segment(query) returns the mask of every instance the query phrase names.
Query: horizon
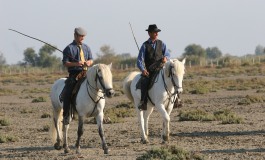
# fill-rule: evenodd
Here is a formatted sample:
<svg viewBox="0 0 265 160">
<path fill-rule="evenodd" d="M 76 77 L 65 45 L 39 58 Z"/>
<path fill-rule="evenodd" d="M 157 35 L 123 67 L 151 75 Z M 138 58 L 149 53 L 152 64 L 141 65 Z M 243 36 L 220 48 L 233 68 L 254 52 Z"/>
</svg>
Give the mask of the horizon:
<svg viewBox="0 0 265 160">
<path fill-rule="evenodd" d="M 75 27 L 81 26 L 87 30 L 87 35 L 84 41 L 91 48 L 94 58 L 96 58 L 96 54 L 100 52 L 100 47 L 104 45 L 108 45 L 114 50 L 116 54 L 129 53 L 133 57 L 138 55 L 138 49 L 135 43 L 129 23 L 131 23 L 136 40 L 140 48 L 144 41 L 148 39 L 147 29 L 149 24 L 156 24 L 160 30 L 158 38 L 165 42 L 167 46 L 171 51 L 171 57 L 180 57 L 184 52 L 185 47 L 191 44 L 201 45 L 205 49 L 209 47 L 217 47 L 222 51 L 223 55 L 228 54 L 239 57 L 250 54 L 254 54 L 256 46 L 260 45 L 265 46 L 265 22 L 261 19 L 265 12 L 262 6 L 265 6 L 265 1 L 259 0 L 247 1 L 249 0 L 225 0 L 221 1 L 215 0 L 203 0 L 198 2 L 190 0 L 170 0 L 163 3 L 157 0 L 135 1 L 129 0 L 125 2 L 121 0 L 99 1 L 90 1 L 80 0 L 77 4 L 83 4 L 78 7 L 78 12 L 72 12 L 75 4 L 71 0 L 60 1 L 37 1 L 32 0 L 18 1 L 1 1 L 0 10 L 0 18 L 3 22 L 0 27 L 0 51 L 4 56 L 8 64 L 15 64 L 23 59 L 23 53 L 25 49 L 32 48 L 37 52 L 45 44 L 10 31 L 7 29 L 13 29 L 46 42 L 62 50 L 73 40 L 73 32 Z M 62 54 L 56 51 L 54 54 L 62 58 Z M 61 6 L 59 10 L 57 6 Z"/>
</svg>

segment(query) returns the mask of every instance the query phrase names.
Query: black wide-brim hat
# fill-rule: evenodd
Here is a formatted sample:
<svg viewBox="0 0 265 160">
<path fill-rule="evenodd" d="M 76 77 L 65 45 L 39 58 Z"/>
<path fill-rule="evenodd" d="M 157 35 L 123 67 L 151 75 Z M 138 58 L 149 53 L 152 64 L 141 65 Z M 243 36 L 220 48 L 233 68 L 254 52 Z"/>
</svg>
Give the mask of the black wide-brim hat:
<svg viewBox="0 0 265 160">
<path fill-rule="evenodd" d="M 146 29 L 146 31 L 151 32 L 160 32 L 161 30 L 157 28 L 156 24 L 151 24 L 153 25 L 149 25 L 148 29 Z"/>
</svg>

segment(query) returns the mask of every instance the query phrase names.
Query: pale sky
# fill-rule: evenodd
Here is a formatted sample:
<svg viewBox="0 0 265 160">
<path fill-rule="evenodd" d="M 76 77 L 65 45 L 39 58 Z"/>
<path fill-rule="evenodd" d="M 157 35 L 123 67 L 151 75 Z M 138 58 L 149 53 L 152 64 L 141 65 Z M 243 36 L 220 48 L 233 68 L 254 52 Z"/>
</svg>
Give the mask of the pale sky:
<svg viewBox="0 0 265 160">
<path fill-rule="evenodd" d="M 204 48 L 211 47 L 218 47 L 224 54 L 229 53 L 230 55 L 241 56 L 248 54 L 253 54 L 257 45 L 265 46 L 265 21 L 263 16 L 265 15 L 265 0 L 163 0 L 69 0 L 0 0 L 0 53 L 4 54 L 8 64 L 15 64 L 24 58 L 23 53 L 26 48 L 31 47 L 37 52 L 44 44 L 37 41 L 8 30 L 9 29 L 14 29 L 31 36 L 47 42 L 62 50 L 73 40 L 74 28 L 80 26 L 86 29 L 88 34 L 83 42 L 89 45 L 95 58 L 101 46 L 108 45 L 115 50 L 116 54 L 129 53 L 133 56 L 138 56 L 138 50 L 133 38 L 130 28 L 129 21 L 132 25 L 137 42 L 139 46 L 149 37 L 146 31 L 149 24 L 156 24 L 161 31 L 158 38 L 165 42 L 168 48 L 172 51 L 171 56 L 177 58 L 181 56 L 186 46 L 190 44 L 196 44 L 200 45 Z M 62 53 L 56 52 L 57 57 L 62 57 Z"/>
</svg>

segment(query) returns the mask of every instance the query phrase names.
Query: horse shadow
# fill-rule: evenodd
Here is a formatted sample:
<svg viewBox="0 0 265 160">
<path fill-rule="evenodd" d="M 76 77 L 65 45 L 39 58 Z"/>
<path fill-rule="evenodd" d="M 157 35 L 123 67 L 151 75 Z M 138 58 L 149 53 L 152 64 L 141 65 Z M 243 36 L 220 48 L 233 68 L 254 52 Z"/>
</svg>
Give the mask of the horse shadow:
<svg viewBox="0 0 265 160">
<path fill-rule="evenodd" d="M 250 136 L 261 135 L 265 135 L 265 130 L 259 130 L 255 131 L 249 131 L 231 132 L 218 132 L 214 131 L 206 132 L 197 132 L 185 133 L 181 133 L 171 134 L 171 136 L 186 137 L 218 137 L 235 136 Z M 261 148 L 247 149 L 241 148 L 243 149 L 218 149 L 202 150 L 201 153 L 238 153 L 255 152 L 265 152 L 265 148 Z"/>
<path fill-rule="evenodd" d="M 22 146 L 20 147 L 4 148 L 0 148 L 0 159 L 6 158 L 10 158 L 19 157 L 23 156 L 23 154 L 27 154 L 33 152 L 44 152 L 51 153 L 52 151 L 57 152 L 58 152 L 58 155 L 56 156 L 63 156 L 67 155 L 63 152 L 63 149 L 59 150 L 54 149 L 54 147 L 52 146 L 39 146 L 26 147 Z M 82 149 L 98 149 L 100 145 L 96 146 L 98 145 L 89 144 L 91 145 L 86 145 L 82 146 Z M 75 155 L 75 151 L 76 147 L 74 145 L 70 145 L 69 147 L 72 151 L 73 150 L 72 154 L 67 154 L 70 155 Z"/>
<path fill-rule="evenodd" d="M 36 152 L 41 151 L 50 151 L 54 150 L 54 147 L 52 146 L 44 146 L 42 147 L 20 147 L 4 148 L 0 149 L 0 159 L 5 158 L 9 158 L 20 157 L 22 153 Z M 2 154 L 5 152 L 7 152 L 7 154 Z M 17 153 L 17 157 L 16 155 Z"/>
</svg>

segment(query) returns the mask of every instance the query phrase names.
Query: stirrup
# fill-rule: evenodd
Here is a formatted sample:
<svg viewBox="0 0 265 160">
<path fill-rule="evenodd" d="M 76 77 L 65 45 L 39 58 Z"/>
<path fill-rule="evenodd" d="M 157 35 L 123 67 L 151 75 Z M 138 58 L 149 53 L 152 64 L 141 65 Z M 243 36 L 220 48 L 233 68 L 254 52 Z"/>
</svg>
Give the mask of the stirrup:
<svg viewBox="0 0 265 160">
<path fill-rule="evenodd" d="M 138 108 L 140 111 L 144 110 L 143 104 L 144 106 L 144 101 L 140 101 L 139 106 L 138 104 Z"/>
<path fill-rule="evenodd" d="M 68 117 L 64 117 L 63 120 L 63 125 L 67 125 L 71 122 L 70 121 L 69 115 Z"/>
</svg>

